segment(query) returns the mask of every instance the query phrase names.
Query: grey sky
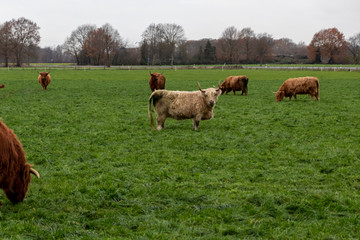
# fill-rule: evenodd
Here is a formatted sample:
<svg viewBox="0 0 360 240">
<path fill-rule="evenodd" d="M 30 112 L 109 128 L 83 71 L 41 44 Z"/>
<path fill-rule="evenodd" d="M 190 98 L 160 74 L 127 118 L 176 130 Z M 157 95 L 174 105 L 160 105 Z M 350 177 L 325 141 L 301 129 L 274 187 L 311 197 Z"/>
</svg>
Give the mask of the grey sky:
<svg viewBox="0 0 360 240">
<path fill-rule="evenodd" d="M 53 47 L 63 43 L 73 30 L 83 24 L 95 24 L 98 28 L 107 22 L 118 30 L 122 38 L 128 41 L 130 45 L 134 45 L 141 40 L 141 33 L 152 23 L 174 23 L 183 26 L 187 40 L 198 40 L 204 38 L 219 38 L 224 30 L 230 26 L 234 26 L 239 30 L 249 26 L 256 33 L 269 33 L 276 39 L 285 37 L 291 39 L 296 43 L 303 41 L 308 45 L 315 33 L 323 29 L 335 27 L 348 38 L 360 32 L 360 0 L 344 0 L 340 1 L 328 0 L 303 0 L 299 1 L 283 0 L 180 0 L 173 1 L 169 0 L 154 0 L 150 1 L 140 0 L 112 0 L 2 0 L 0 7 L 0 23 L 21 17 L 34 21 L 40 28 L 41 41 L 40 46 L 48 46 Z"/>
</svg>

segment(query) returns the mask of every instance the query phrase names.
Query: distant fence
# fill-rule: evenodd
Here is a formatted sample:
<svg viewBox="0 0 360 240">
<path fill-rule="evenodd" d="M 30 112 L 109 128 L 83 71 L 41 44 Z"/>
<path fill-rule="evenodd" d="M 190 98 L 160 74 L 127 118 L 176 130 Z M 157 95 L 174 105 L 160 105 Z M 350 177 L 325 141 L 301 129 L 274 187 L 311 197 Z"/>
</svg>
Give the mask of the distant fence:
<svg viewBox="0 0 360 240">
<path fill-rule="evenodd" d="M 48 71 L 52 69 L 63 69 L 84 70 L 82 71 L 91 70 L 150 70 L 148 71 L 157 70 L 175 70 L 190 69 L 218 69 L 225 70 L 242 69 L 271 70 L 302 70 L 325 71 L 360 71 L 360 67 L 346 66 L 336 66 L 332 67 L 324 66 L 266 66 L 258 66 L 236 65 L 197 65 L 192 65 L 157 66 L 139 65 L 117 66 L 105 67 L 107 66 L 94 66 L 88 65 L 84 66 L 78 65 L 31 65 L 18 68 L 19 67 L 1 67 L 0 70 L 7 70 L 9 71 L 13 69 L 33 70 L 40 71 Z"/>
</svg>

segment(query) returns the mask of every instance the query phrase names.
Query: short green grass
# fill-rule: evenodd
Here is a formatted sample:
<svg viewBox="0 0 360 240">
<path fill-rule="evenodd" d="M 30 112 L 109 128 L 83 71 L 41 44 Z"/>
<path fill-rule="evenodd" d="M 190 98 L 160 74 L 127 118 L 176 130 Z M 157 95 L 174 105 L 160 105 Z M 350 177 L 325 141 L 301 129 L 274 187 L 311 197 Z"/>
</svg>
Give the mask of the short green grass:
<svg viewBox="0 0 360 240">
<path fill-rule="evenodd" d="M 33 178 L 28 195 L 24 202 L 13 206 L 1 192 L 0 225 L 0 239 L 263 239 L 355 239 L 360 233 L 360 72 L 237 70 L 193 70 L 163 71 L 167 79 L 166 88 L 170 90 L 196 90 L 198 80 L 203 88 L 211 87 L 227 76 L 245 74 L 249 77 L 248 96 L 221 95 L 217 103 L 214 119 L 200 122 L 199 131 L 192 131 L 192 120 L 179 121 L 168 119 L 164 131 L 151 131 L 147 108 L 150 91 L 148 84 L 149 71 L 89 70 L 51 70 L 52 82 L 45 92 L 37 81 L 37 71 L 19 70 L 0 70 L 0 84 L 5 83 L 6 87 L 0 90 L 0 118 L 17 134 L 26 152 L 28 161 L 42 174 L 40 179 Z M 273 94 L 288 77 L 315 76 L 320 79 L 320 101 L 310 101 L 309 96 L 298 96 L 299 100 L 276 102 Z"/>
</svg>

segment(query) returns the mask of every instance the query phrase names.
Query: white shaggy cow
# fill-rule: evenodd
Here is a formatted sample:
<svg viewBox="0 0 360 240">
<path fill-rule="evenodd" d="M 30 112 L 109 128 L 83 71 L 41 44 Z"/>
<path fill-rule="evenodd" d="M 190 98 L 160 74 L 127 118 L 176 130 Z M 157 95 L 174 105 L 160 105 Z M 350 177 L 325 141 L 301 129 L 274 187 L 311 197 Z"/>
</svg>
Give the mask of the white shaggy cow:
<svg viewBox="0 0 360 240">
<path fill-rule="evenodd" d="M 166 118 L 171 118 L 179 120 L 188 119 L 193 119 L 193 129 L 198 130 L 200 120 L 207 120 L 213 118 L 213 110 L 219 95 L 221 94 L 220 85 L 216 88 L 201 89 L 200 85 L 198 82 L 199 91 L 179 91 L 157 90 L 152 93 L 149 99 L 148 106 L 148 112 L 152 128 L 154 129 L 154 123 L 151 110 L 151 101 L 153 101 L 154 107 L 157 114 L 157 130 L 162 130 L 165 126 L 165 122 Z"/>
</svg>

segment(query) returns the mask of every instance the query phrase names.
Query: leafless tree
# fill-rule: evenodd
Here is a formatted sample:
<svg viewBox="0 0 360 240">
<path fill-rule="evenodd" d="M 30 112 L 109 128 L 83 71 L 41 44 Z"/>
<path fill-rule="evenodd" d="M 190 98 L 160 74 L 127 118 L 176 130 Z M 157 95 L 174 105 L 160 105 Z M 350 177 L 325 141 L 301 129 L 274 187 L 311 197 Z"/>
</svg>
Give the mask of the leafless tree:
<svg viewBox="0 0 360 240">
<path fill-rule="evenodd" d="M 162 33 L 161 25 L 157 25 L 153 23 L 149 25 L 142 35 L 142 42 L 147 45 L 148 57 L 149 58 L 150 58 L 151 65 L 155 64 L 157 60 L 160 61 L 159 53 L 162 40 L 162 36 L 163 32 Z"/>
<path fill-rule="evenodd" d="M 254 31 L 250 28 L 244 28 L 239 32 L 239 36 L 241 52 L 244 52 L 245 58 L 245 62 L 248 63 L 252 61 L 254 57 L 253 56 L 255 44 L 256 37 Z"/>
<path fill-rule="evenodd" d="M 86 41 L 90 34 L 91 33 L 96 29 L 96 25 L 85 24 L 80 26 L 75 30 L 73 31 L 72 32 L 69 38 L 68 36 L 63 46 L 63 49 L 68 53 L 72 54 L 75 58 L 78 65 L 81 63 L 80 60 L 80 54 L 83 49 L 85 41 Z"/>
<path fill-rule="evenodd" d="M 5 67 L 8 67 L 9 60 L 12 48 L 11 45 L 11 26 L 10 22 L 5 22 L 4 24 L 0 25 L 0 56 L 1 54 L 4 58 L 5 63 Z"/>
<path fill-rule="evenodd" d="M 236 59 L 235 59 L 238 52 L 238 48 L 239 44 L 238 37 L 239 37 L 238 30 L 233 26 L 232 26 L 225 29 L 222 34 L 219 43 L 220 43 L 220 47 L 223 53 L 223 60 L 229 63 L 234 63 Z"/>
<path fill-rule="evenodd" d="M 274 41 L 271 35 L 266 33 L 262 33 L 257 35 L 256 53 L 258 58 L 261 66 L 263 64 L 265 59 L 267 58 L 271 58 L 272 52 L 272 50 L 271 49 Z"/>
<path fill-rule="evenodd" d="M 181 44 L 185 39 L 185 35 L 184 30 L 180 25 L 174 24 L 170 24 L 166 23 L 168 24 L 160 24 L 160 27 L 162 32 L 161 37 L 162 35 L 163 42 L 170 56 L 170 65 L 173 65 L 174 61 L 175 48 Z"/>
<path fill-rule="evenodd" d="M 360 33 L 359 33 L 355 35 L 354 36 L 349 38 L 349 41 L 348 39 L 349 44 L 348 49 L 349 47 L 350 56 L 352 57 L 354 65 L 355 64 L 360 64 Z"/>
<path fill-rule="evenodd" d="M 11 37 L 10 41 L 16 61 L 16 66 L 21 66 L 23 62 L 24 56 L 31 56 L 33 53 L 35 48 L 37 48 L 40 41 L 39 28 L 36 23 L 23 17 L 16 20 L 14 19 L 10 21 L 10 25 Z"/>
<path fill-rule="evenodd" d="M 124 43 L 118 31 L 111 26 L 110 24 L 106 23 L 101 27 L 105 33 L 103 41 L 104 41 L 105 59 L 104 58 L 105 63 L 109 68 L 115 55 L 116 52 L 119 48 L 124 47 Z"/>
</svg>

